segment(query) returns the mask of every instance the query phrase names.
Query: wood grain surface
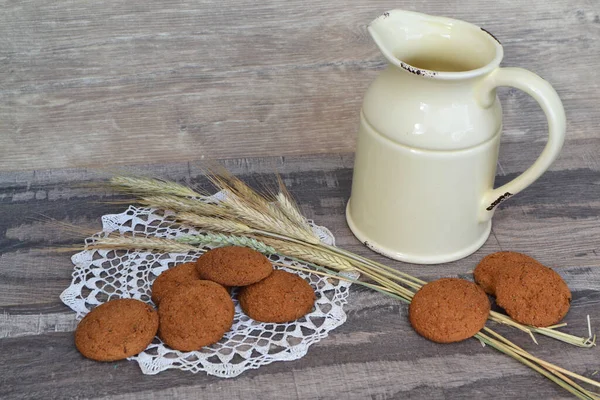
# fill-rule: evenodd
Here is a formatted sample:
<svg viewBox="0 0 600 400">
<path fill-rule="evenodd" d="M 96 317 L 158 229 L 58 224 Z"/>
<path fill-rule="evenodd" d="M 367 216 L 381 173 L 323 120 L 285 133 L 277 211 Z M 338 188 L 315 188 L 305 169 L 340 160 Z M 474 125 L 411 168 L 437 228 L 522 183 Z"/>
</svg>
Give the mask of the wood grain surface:
<svg viewBox="0 0 600 400">
<path fill-rule="evenodd" d="M 306 356 L 294 362 L 277 362 L 230 380 L 178 371 L 167 371 L 154 376 L 143 376 L 135 362 L 99 363 L 84 359 L 74 348 L 75 313 L 60 303 L 59 294 L 69 285 L 73 268 L 69 254 L 47 253 L 46 247 L 81 243 L 81 238 L 73 237 L 40 217 L 41 215 L 95 230 L 100 229 L 100 215 L 122 211 L 126 206 L 109 203 L 122 198 L 94 185 L 106 178 L 108 173 L 85 169 L 65 169 L 0 174 L 0 398 L 5 399 L 43 398 L 180 399 L 195 398 L 260 399 L 467 398 L 529 398 L 533 392 L 538 398 L 568 398 L 567 393 L 517 362 L 473 340 L 450 345 L 437 345 L 418 336 L 407 321 L 407 307 L 398 301 L 355 285 L 350 292 L 347 322 L 311 348 Z M 529 189 L 501 205 L 495 216 L 492 236 L 478 252 L 462 260 L 436 266 L 422 266 L 390 261 L 368 250 L 353 237 L 344 221 L 344 207 L 350 192 L 353 156 L 332 154 L 316 156 L 263 158 L 227 160 L 223 164 L 254 187 L 274 182 L 273 172 L 277 170 L 307 216 L 332 230 L 339 245 L 425 279 L 456 276 L 470 278 L 474 266 L 485 255 L 498 250 L 522 251 L 555 268 L 565 278 L 573 293 L 572 308 L 565 320 L 567 331 L 584 337 L 587 333 L 586 314 L 591 316 L 593 329 L 600 329 L 599 200 L 600 169 L 582 168 L 549 171 Z M 494 328 L 537 356 L 589 377 L 600 368 L 598 349 L 578 349 L 547 338 L 539 338 L 536 346 L 527 335 L 493 324 Z M 163 177 L 195 185 L 207 185 L 199 163 L 175 163 L 122 168 L 127 172 Z M 510 178 L 512 173 L 498 176 L 498 182 Z"/>
<path fill-rule="evenodd" d="M 229 380 L 173 370 L 145 377 L 134 362 L 98 363 L 83 358 L 74 347 L 75 314 L 60 302 L 58 295 L 69 285 L 73 268 L 69 253 L 47 252 L 48 247 L 83 243 L 81 238 L 56 228 L 47 217 L 97 231 L 103 214 L 123 211 L 126 206 L 109 203 L 117 198 L 111 191 L 93 185 L 119 170 L 204 185 L 200 160 L 220 159 L 230 170 L 254 186 L 271 180 L 277 170 L 307 216 L 331 229 L 339 246 L 383 262 L 427 280 L 451 276 L 468 277 L 481 257 L 498 250 L 521 251 L 558 270 L 574 293 L 565 331 L 585 337 L 590 314 L 593 329 L 600 331 L 600 71 L 600 7 L 597 0 L 488 0 L 261 1 L 169 0 L 124 1 L 116 0 L 0 0 L 0 303 L 0 399 L 88 399 L 390 399 L 569 398 L 567 393 L 517 362 L 473 340 L 451 345 L 436 345 L 416 335 L 408 323 L 406 305 L 365 288 L 352 286 L 347 308 L 348 321 L 297 361 L 274 363 Z M 363 93 L 385 63 L 366 31 L 366 25 L 381 13 L 396 7 L 466 20 L 486 28 L 502 41 L 505 52 L 504 66 L 519 66 L 536 72 L 553 84 L 563 101 L 568 119 L 567 138 L 559 158 L 534 185 L 498 207 L 491 237 L 479 251 L 463 260 L 436 266 L 422 266 L 390 261 L 368 250 L 353 237 L 344 220 L 344 208 L 350 192 L 356 131 Z M 524 171 L 540 153 L 546 142 L 546 121 L 536 102 L 516 89 L 500 90 L 504 113 L 504 129 L 495 185 L 500 185 Z M 527 336 L 504 326 L 496 329 L 539 357 L 596 380 L 600 374 L 600 350 L 574 348 L 543 337 L 536 346 Z"/>
<path fill-rule="evenodd" d="M 568 121 L 568 142 L 596 138 L 600 119 L 597 109 L 600 98 L 600 11 L 597 0 L 511 0 L 491 2 L 487 0 L 422 0 L 330 1 L 306 0 L 224 1 L 150 0 L 141 2 L 114 0 L 85 1 L 0 0 L 0 170 L 55 168 L 195 160 L 203 157 L 216 158 L 353 152 L 362 97 L 369 83 L 386 64 L 366 31 L 366 24 L 388 9 L 402 8 L 467 20 L 490 30 L 505 45 L 505 66 L 520 66 L 535 71 L 554 85 L 566 105 Z M 518 90 L 501 91 L 505 114 L 505 142 L 539 142 L 545 139 L 545 120 L 536 103 Z"/>
</svg>

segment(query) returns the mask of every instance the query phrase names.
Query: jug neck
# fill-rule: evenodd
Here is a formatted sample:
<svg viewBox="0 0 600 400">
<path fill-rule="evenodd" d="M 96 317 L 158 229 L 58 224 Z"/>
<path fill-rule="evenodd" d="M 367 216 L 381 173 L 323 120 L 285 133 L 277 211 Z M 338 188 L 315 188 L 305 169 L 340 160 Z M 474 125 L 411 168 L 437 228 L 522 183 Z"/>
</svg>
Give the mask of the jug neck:
<svg viewBox="0 0 600 400">
<path fill-rule="evenodd" d="M 369 25 L 368 30 L 379 49 L 391 65 L 406 73 L 414 75 L 415 77 L 443 81 L 459 81 L 472 80 L 486 75 L 499 66 L 503 56 L 503 49 L 499 41 L 487 31 L 472 24 L 463 21 L 402 10 L 391 10 L 381 15 Z"/>
</svg>

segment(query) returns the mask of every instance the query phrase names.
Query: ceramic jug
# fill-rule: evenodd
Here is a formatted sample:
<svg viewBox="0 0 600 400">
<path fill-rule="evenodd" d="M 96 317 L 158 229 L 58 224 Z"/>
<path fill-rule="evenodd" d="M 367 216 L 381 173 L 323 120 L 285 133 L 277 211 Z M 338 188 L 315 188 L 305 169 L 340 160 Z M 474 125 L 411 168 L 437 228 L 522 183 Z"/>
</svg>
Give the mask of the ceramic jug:
<svg viewBox="0 0 600 400">
<path fill-rule="evenodd" d="M 351 195 L 346 211 L 348 224 L 356 237 L 373 250 L 394 259 L 421 264 L 432 264 L 453 261 L 471 254 L 484 244 L 490 233 L 492 217 L 497 206 L 535 181 L 555 160 L 563 144 L 566 124 L 564 110 L 557 94 L 550 84 L 532 72 L 518 68 L 499 68 L 504 52 L 498 40 L 485 30 L 467 22 L 400 10 L 392 10 L 375 19 L 368 27 L 368 31 L 388 63 L 387 67 L 372 83 L 364 96 L 357 142 Z M 547 144 L 538 159 L 520 176 L 498 188 L 493 188 L 502 128 L 502 109 L 495 92 L 498 86 L 510 86 L 528 93 L 539 103 L 548 120 L 549 134 Z"/>
</svg>

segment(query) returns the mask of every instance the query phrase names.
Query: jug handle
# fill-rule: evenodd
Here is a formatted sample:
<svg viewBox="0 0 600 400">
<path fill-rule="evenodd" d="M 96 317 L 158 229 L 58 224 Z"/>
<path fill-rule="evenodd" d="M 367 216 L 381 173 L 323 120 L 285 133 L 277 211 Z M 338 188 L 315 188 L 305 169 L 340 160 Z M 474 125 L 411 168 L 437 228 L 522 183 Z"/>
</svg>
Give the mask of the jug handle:
<svg viewBox="0 0 600 400">
<path fill-rule="evenodd" d="M 480 221 L 486 221 L 491 218 L 497 205 L 508 198 L 520 192 L 540 177 L 558 156 L 564 142 L 566 127 L 566 119 L 562 102 L 553 87 L 546 81 L 537 75 L 527 70 L 520 68 L 497 68 L 484 79 L 478 89 L 478 102 L 484 107 L 491 107 L 496 100 L 496 87 L 505 86 L 512 87 L 523 91 L 533 97 L 539 104 L 547 117 L 549 132 L 548 141 L 542 152 L 535 162 L 523 173 L 511 181 L 495 189 L 491 189 L 484 194 L 480 214 Z"/>
</svg>

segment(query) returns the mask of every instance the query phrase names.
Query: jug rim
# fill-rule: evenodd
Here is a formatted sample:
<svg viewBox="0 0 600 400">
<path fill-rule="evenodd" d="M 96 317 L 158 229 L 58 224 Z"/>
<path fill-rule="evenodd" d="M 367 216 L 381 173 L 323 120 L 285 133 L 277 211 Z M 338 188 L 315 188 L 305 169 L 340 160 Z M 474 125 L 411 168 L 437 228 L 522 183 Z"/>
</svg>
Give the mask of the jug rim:
<svg viewBox="0 0 600 400">
<path fill-rule="evenodd" d="M 443 80 L 462 80 L 474 78 L 485 75 L 491 72 L 499 66 L 503 58 L 503 48 L 499 40 L 491 33 L 485 29 L 469 22 L 447 17 L 433 16 L 418 12 L 399 9 L 394 9 L 385 12 L 372 21 L 368 26 L 367 30 L 386 59 L 392 64 L 408 72 L 418 76 Z M 465 28 L 473 31 L 473 33 L 483 35 L 486 41 L 494 47 L 494 57 L 486 64 L 480 67 L 468 70 L 460 71 L 438 71 L 414 66 L 398 58 L 382 43 L 382 39 L 376 29 L 379 24 L 387 23 L 389 19 L 399 18 L 403 16 L 411 17 L 419 21 L 443 23 L 449 27 Z"/>
</svg>

